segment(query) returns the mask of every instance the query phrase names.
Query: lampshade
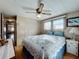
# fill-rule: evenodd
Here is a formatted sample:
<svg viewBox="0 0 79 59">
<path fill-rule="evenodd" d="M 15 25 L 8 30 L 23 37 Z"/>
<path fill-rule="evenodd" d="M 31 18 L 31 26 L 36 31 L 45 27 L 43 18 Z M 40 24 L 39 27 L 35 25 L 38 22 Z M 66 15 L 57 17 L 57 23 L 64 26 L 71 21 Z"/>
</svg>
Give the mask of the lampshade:
<svg viewBox="0 0 79 59">
<path fill-rule="evenodd" d="M 69 32 L 70 34 L 79 35 L 79 29 L 75 27 L 74 27 L 70 29 Z"/>
</svg>

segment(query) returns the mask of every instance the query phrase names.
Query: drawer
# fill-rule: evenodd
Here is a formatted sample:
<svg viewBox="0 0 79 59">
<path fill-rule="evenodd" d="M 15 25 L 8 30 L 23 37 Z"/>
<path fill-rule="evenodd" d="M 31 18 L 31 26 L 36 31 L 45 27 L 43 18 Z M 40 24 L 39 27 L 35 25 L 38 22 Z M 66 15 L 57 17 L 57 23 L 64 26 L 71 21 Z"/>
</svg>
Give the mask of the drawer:
<svg viewBox="0 0 79 59">
<path fill-rule="evenodd" d="M 74 41 L 66 41 L 66 48 L 67 52 L 75 55 L 78 56 L 78 42 Z"/>
<path fill-rule="evenodd" d="M 67 47 L 68 45 L 71 46 L 78 47 L 78 43 L 76 42 L 77 43 L 70 41 L 68 42 L 67 43 Z"/>
<path fill-rule="evenodd" d="M 66 49 L 68 53 L 70 53 L 78 56 L 78 48 L 73 48 L 75 47 L 71 48 L 73 47 L 67 47 L 67 49 Z"/>
<path fill-rule="evenodd" d="M 71 44 L 67 44 L 66 47 L 72 49 L 77 49 L 78 51 L 78 45 Z"/>
</svg>

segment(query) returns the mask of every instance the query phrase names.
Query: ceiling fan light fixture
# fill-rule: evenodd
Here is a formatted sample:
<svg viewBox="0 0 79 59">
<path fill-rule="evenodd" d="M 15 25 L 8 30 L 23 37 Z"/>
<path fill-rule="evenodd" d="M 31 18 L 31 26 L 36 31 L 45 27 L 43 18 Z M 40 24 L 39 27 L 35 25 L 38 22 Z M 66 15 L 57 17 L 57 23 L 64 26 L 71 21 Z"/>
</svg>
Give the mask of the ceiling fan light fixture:
<svg viewBox="0 0 79 59">
<path fill-rule="evenodd" d="M 37 18 L 41 18 L 41 14 L 37 14 Z"/>
</svg>

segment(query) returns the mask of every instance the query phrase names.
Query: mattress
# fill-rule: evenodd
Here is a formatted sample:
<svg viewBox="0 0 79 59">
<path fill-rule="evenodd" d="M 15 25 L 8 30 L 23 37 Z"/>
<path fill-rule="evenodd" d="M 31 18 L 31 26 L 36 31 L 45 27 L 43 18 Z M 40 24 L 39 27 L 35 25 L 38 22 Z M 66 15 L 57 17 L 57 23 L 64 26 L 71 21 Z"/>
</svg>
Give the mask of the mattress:
<svg viewBox="0 0 79 59">
<path fill-rule="evenodd" d="M 65 44 L 65 38 L 63 37 L 51 35 L 38 35 L 34 36 L 30 36 L 24 39 L 23 42 L 23 46 L 30 52 L 33 57 L 34 55 L 34 59 L 45 59 L 43 58 L 48 59 L 54 59 L 57 54 Z"/>
</svg>

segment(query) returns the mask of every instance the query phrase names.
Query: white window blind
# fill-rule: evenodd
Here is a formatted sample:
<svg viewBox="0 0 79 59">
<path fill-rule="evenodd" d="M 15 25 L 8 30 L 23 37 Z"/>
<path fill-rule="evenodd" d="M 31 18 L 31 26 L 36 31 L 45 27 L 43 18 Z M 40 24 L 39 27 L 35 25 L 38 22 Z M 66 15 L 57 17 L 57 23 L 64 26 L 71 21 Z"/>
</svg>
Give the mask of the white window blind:
<svg viewBox="0 0 79 59">
<path fill-rule="evenodd" d="M 44 22 L 44 30 L 51 30 L 51 21 L 47 21 L 49 22 Z"/>
<path fill-rule="evenodd" d="M 53 23 L 53 30 L 63 30 L 64 28 L 64 18 L 62 18 L 60 19 L 54 20 Z"/>
</svg>

